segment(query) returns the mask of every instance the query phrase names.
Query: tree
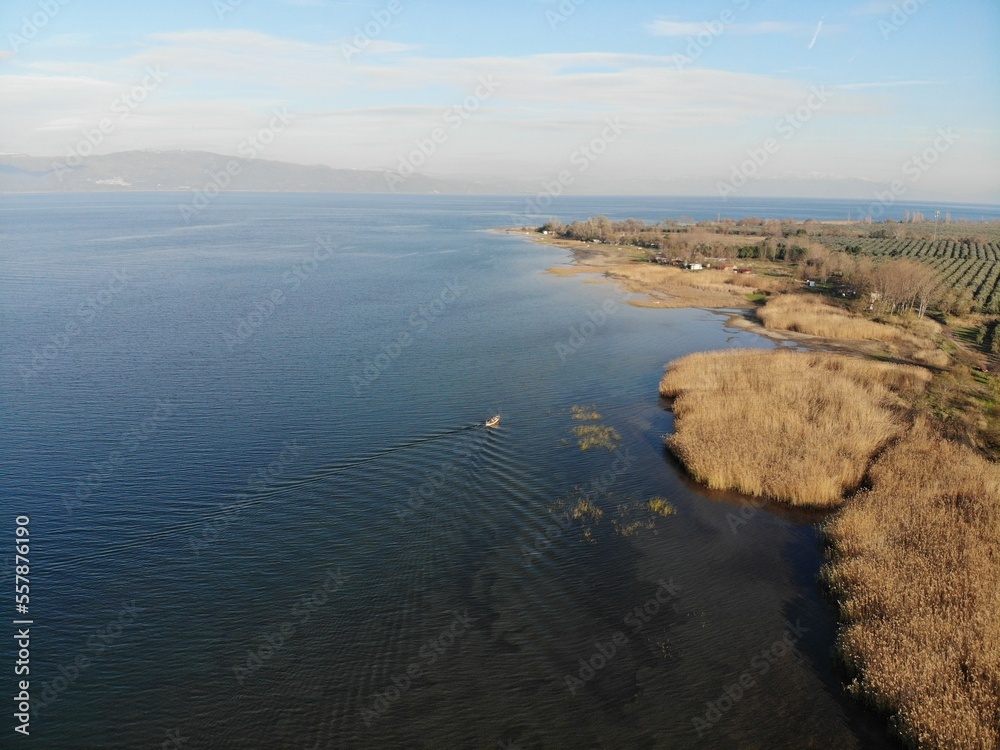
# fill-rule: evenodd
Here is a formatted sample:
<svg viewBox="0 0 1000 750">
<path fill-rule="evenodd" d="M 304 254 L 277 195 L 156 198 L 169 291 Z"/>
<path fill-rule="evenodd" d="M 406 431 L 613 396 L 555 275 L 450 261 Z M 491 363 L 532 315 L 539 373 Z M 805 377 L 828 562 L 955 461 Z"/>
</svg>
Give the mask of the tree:
<svg viewBox="0 0 1000 750">
<path fill-rule="evenodd" d="M 936 301 L 935 291 L 940 288 L 940 278 L 935 270 L 923 263 L 903 258 L 884 262 L 875 267 L 870 276 L 871 291 L 875 294 L 874 305 L 877 310 L 894 314 L 916 309 L 919 316 L 923 316 L 930 305 Z"/>
<path fill-rule="evenodd" d="M 805 250 L 805 254 L 804 261 L 800 267 L 800 275 L 804 278 L 813 277 L 825 283 L 828 279 L 830 274 L 830 268 L 829 261 L 831 253 L 830 249 L 825 246 L 818 243 L 807 243 Z"/>
</svg>

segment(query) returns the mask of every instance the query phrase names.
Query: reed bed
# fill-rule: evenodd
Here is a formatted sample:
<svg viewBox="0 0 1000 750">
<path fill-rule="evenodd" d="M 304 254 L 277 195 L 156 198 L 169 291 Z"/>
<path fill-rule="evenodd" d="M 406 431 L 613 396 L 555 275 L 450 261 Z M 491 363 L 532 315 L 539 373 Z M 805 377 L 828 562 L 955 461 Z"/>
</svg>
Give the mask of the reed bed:
<svg viewBox="0 0 1000 750">
<path fill-rule="evenodd" d="M 821 298 L 802 295 L 784 295 L 771 299 L 757 314 L 767 328 L 791 331 L 828 338 L 874 340 L 892 342 L 907 334 L 892 326 L 872 321 L 830 304 Z"/>
<path fill-rule="evenodd" d="M 921 364 L 943 369 L 952 362 L 947 353 L 937 348 L 936 341 L 941 329 L 937 323 L 929 320 L 900 318 L 900 326 L 882 323 L 865 318 L 820 298 L 798 294 L 774 297 L 756 313 L 767 329 L 784 330 L 832 339 L 880 341 L 887 345 L 889 354 Z"/>
<path fill-rule="evenodd" d="M 927 425 L 918 424 L 906 437 L 880 457 L 871 470 L 872 489 L 858 493 L 826 526 L 835 551 L 824 575 L 840 604 L 842 627 L 838 642 L 841 657 L 856 676 L 849 687 L 855 696 L 892 715 L 897 732 L 912 746 L 932 750 L 994 750 L 1000 746 L 1000 469 L 965 446 L 937 437 Z"/>
<path fill-rule="evenodd" d="M 846 494 L 859 486 L 874 455 L 908 428 L 908 406 L 903 397 L 912 398 L 923 391 L 932 375 L 920 368 L 890 364 L 833 354 L 789 351 L 738 350 L 692 354 L 673 363 L 660 383 L 660 394 L 674 399 L 675 433 L 665 441 L 695 478 L 714 489 L 732 489 L 751 495 L 777 498 L 794 505 L 829 507 L 839 505 Z"/>
</svg>

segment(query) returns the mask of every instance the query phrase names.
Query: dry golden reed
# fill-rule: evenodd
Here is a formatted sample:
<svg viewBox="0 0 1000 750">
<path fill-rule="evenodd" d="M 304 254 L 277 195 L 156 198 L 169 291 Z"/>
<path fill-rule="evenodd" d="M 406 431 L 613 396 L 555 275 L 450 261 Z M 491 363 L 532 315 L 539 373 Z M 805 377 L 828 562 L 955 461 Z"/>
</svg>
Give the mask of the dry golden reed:
<svg viewBox="0 0 1000 750">
<path fill-rule="evenodd" d="M 827 531 L 834 545 L 834 556 L 824 575 L 839 600 L 843 624 L 838 645 L 843 659 L 857 675 L 850 686 L 854 695 L 893 715 L 897 730 L 912 746 L 930 750 L 994 750 L 1000 746 L 1000 469 L 970 449 L 936 436 L 928 426 L 919 422 L 906 437 L 880 457 L 871 470 L 872 489 L 858 493 L 828 524 Z"/>
<path fill-rule="evenodd" d="M 660 384 L 660 394 L 674 399 L 675 433 L 665 441 L 695 478 L 714 489 L 733 489 L 747 494 L 782 499 L 794 505 L 834 506 L 859 485 L 873 456 L 906 429 L 908 411 L 902 396 L 912 397 L 923 391 L 931 376 L 926 370 L 833 354 L 790 351 L 736 350 L 693 354 L 673 362 Z"/>
<path fill-rule="evenodd" d="M 756 313 L 767 329 L 791 331 L 830 339 L 879 341 L 885 344 L 887 354 L 919 364 L 943 369 L 951 365 L 951 356 L 937 347 L 941 329 L 940 325 L 925 318 L 901 317 L 891 325 L 870 320 L 817 297 L 798 294 L 774 297 Z"/>
<path fill-rule="evenodd" d="M 771 299 L 757 314 L 767 328 L 791 331 L 828 338 L 851 339 L 865 339 L 892 342 L 907 334 L 894 327 L 872 321 L 830 304 L 821 298 L 802 295 L 783 295 Z"/>
</svg>

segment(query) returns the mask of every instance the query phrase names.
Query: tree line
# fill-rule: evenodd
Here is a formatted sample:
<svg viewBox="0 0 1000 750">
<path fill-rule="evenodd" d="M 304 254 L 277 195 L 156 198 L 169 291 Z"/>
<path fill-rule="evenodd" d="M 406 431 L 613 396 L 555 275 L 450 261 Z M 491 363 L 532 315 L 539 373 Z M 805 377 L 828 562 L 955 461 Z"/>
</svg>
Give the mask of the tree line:
<svg viewBox="0 0 1000 750">
<path fill-rule="evenodd" d="M 837 251 L 811 238 L 808 229 L 819 224 L 811 221 L 797 223 L 791 221 L 763 220 L 753 217 L 737 221 L 705 222 L 695 225 L 668 220 L 657 224 L 648 224 L 638 219 L 613 221 L 603 215 L 565 224 L 558 220 L 549 221 L 537 229 L 566 239 L 633 246 L 647 250 L 647 259 L 652 261 L 691 260 L 697 257 L 733 260 L 750 259 L 795 264 L 799 278 L 826 284 L 835 282 L 841 293 L 862 300 L 867 309 L 877 314 L 899 314 L 912 311 L 922 318 L 930 308 L 954 315 L 966 315 L 976 306 L 971 290 L 949 287 L 935 269 L 928 265 L 908 258 L 893 259 L 877 262 L 870 257 Z M 737 242 L 732 235 L 754 237 L 754 242 Z"/>
</svg>

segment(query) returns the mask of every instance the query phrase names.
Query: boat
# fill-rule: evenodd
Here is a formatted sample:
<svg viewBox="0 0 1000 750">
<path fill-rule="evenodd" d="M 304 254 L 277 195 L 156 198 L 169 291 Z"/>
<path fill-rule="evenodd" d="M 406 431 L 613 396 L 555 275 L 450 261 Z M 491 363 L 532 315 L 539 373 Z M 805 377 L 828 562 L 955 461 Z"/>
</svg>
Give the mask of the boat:
<svg viewBox="0 0 1000 750">
<path fill-rule="evenodd" d="M 500 420 L 500 415 L 496 415 L 485 422 L 485 427 L 495 427 L 499 426 Z"/>
</svg>

